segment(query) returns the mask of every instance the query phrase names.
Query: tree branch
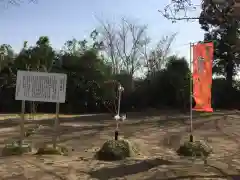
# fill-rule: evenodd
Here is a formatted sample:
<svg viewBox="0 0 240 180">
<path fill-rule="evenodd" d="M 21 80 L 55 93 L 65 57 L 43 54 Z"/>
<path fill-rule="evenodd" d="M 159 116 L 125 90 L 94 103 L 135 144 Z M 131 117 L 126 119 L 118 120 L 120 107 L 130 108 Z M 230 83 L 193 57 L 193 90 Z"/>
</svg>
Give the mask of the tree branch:
<svg viewBox="0 0 240 180">
<path fill-rule="evenodd" d="M 171 16 L 159 10 L 157 11 L 161 13 L 163 17 L 168 18 L 166 19 L 174 21 L 185 20 L 198 20 L 201 18 L 199 17 L 179 17 Z"/>
</svg>

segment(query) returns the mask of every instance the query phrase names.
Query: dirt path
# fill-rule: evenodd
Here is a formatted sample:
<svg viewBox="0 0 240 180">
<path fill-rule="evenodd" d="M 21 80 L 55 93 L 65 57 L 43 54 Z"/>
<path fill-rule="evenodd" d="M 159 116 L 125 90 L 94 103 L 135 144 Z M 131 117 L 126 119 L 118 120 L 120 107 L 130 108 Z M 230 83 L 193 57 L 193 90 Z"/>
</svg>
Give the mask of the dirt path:
<svg viewBox="0 0 240 180">
<path fill-rule="evenodd" d="M 169 121 L 160 121 L 157 117 L 150 120 L 129 121 L 121 126 L 121 135 L 138 144 L 142 150 L 142 154 L 135 158 L 122 161 L 112 162 L 103 162 L 95 160 L 93 157 L 98 148 L 108 139 L 113 138 L 114 128 L 114 122 L 110 121 L 106 121 L 99 123 L 93 122 L 89 123 L 83 122 L 64 122 L 61 126 L 61 132 L 60 143 L 69 147 L 69 150 L 73 150 L 69 156 L 40 156 L 26 155 L 19 157 L 4 157 L 0 158 L 0 179 L 7 180 L 55 180 L 71 179 L 88 180 L 92 179 L 99 180 L 117 179 L 121 180 L 146 180 L 169 179 L 227 179 L 234 175 L 240 174 L 240 148 L 238 140 L 240 135 L 240 122 L 235 119 L 239 117 L 222 119 L 221 116 L 213 116 L 211 117 L 202 117 L 194 121 L 194 136 L 198 139 L 204 139 L 214 148 L 214 152 L 209 158 L 205 164 L 203 160 L 191 160 L 177 156 L 174 149 L 178 147 L 183 140 L 188 139 L 189 122 L 184 120 L 177 121 L 173 120 Z M 50 127 L 52 123 L 46 124 L 37 133 L 26 140 L 33 142 L 35 146 L 43 142 L 50 142 L 52 132 Z M 17 136 L 17 127 L 3 128 L 0 134 L 0 145 L 5 141 L 6 135 L 10 137 Z"/>
</svg>

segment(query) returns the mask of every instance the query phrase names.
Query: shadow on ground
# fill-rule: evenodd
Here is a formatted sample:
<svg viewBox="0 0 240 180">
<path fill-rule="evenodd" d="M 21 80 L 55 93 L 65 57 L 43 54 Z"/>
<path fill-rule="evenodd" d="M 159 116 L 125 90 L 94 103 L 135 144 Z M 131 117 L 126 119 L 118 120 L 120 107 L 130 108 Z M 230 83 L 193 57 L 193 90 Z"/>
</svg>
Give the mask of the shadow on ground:
<svg viewBox="0 0 240 180">
<path fill-rule="evenodd" d="M 0 120 L 0 128 L 4 128 L 13 127 L 17 125 L 19 125 L 19 119 L 21 118 L 17 117 L 19 118 L 15 117 L 17 118 L 11 118 L 4 120 Z"/>
<path fill-rule="evenodd" d="M 173 162 L 161 159 L 153 159 L 149 160 L 146 160 L 138 162 L 138 163 L 127 165 L 126 164 L 122 165 L 112 168 L 102 168 L 98 170 L 94 171 L 92 171 L 89 173 L 91 177 L 92 178 L 96 178 L 100 180 L 105 180 L 113 178 L 119 178 L 130 175 L 136 174 L 141 172 L 148 171 L 148 170 L 158 166 L 161 165 L 171 165 L 172 163 Z"/>
<path fill-rule="evenodd" d="M 101 169 L 89 172 L 89 174 L 91 178 L 95 178 L 99 180 L 103 180 L 115 178 L 117 179 L 136 174 L 148 171 L 153 168 L 163 165 L 169 166 L 174 165 L 172 166 L 176 165 L 174 162 L 161 159 L 157 158 L 159 159 L 153 159 L 149 160 L 141 161 L 137 163 L 128 165 L 121 165 L 116 167 L 110 168 L 101 168 Z M 160 171 L 156 170 L 150 177 L 144 178 L 142 179 L 145 180 L 170 180 L 193 179 L 191 180 L 198 179 L 202 179 L 206 178 L 211 179 L 215 179 L 224 178 L 228 179 L 239 180 L 240 178 L 240 174 L 230 174 L 224 173 L 221 169 L 220 175 L 216 174 L 217 175 L 208 174 L 210 175 L 196 175 L 198 174 L 190 175 L 178 175 L 174 172 L 175 176 L 168 177 L 168 176 L 164 171 Z M 211 167 L 215 169 L 217 167 Z M 171 171 L 171 168 L 168 170 Z M 219 167 L 218 170 L 219 172 Z"/>
<path fill-rule="evenodd" d="M 204 175 L 196 175 L 180 176 L 174 177 L 164 178 L 159 176 L 161 175 L 156 175 L 152 176 L 149 178 L 143 180 L 183 180 L 190 179 L 192 180 L 197 179 L 201 179 L 206 178 L 214 180 L 214 179 L 225 178 L 231 178 L 233 180 L 238 180 L 240 179 L 240 175 L 230 175 L 226 176 L 216 175 L 208 175 L 202 176 Z"/>
</svg>

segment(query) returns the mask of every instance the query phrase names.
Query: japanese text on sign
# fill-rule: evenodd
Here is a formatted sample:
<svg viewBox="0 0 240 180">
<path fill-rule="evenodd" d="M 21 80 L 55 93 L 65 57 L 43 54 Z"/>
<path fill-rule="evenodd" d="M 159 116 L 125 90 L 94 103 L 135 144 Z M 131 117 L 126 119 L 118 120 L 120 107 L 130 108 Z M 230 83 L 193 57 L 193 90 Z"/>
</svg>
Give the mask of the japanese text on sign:
<svg viewBox="0 0 240 180">
<path fill-rule="evenodd" d="M 66 74 L 54 73 L 33 72 L 29 71 L 18 71 L 17 74 L 16 92 L 15 97 L 16 100 L 36 101 L 47 102 L 56 102 L 63 103 L 65 102 L 66 90 L 66 86 L 67 78 Z"/>
</svg>

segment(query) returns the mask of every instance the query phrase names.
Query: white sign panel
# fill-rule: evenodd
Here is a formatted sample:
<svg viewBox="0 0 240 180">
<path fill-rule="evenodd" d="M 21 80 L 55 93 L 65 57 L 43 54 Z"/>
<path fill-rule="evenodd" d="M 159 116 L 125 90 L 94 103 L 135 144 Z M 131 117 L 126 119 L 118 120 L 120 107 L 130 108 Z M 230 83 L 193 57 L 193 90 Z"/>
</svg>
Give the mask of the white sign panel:
<svg viewBox="0 0 240 180">
<path fill-rule="evenodd" d="M 17 74 L 16 90 L 15 97 L 16 100 L 34 101 L 47 102 L 63 103 L 65 102 L 66 90 L 66 86 L 67 78 L 66 74 L 54 73 L 35 72 L 27 71 L 18 71 Z"/>
</svg>

